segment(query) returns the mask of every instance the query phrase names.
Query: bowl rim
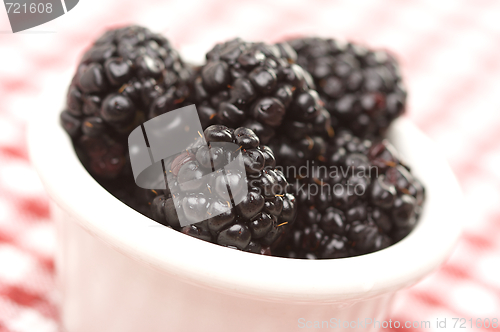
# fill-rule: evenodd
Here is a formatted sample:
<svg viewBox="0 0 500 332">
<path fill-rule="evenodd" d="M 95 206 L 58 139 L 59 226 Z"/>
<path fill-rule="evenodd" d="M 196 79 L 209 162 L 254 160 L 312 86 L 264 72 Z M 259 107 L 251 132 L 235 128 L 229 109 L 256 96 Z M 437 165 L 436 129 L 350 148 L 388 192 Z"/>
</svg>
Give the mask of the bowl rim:
<svg viewBox="0 0 500 332">
<path fill-rule="evenodd" d="M 64 99 L 59 92 L 66 89 L 55 90 L 54 86 L 47 96 L 45 106 L 28 124 L 28 142 L 30 157 L 49 195 L 54 202 L 73 217 L 80 226 L 118 251 L 159 271 L 189 283 L 239 296 L 301 303 L 332 303 L 342 301 L 365 299 L 412 285 L 438 267 L 450 254 L 460 235 L 462 196 L 458 183 L 444 158 L 433 146 L 428 138 L 406 119 L 400 117 L 391 127 L 389 138 L 398 147 L 403 147 L 402 155 L 421 162 L 414 169 L 418 174 L 425 173 L 425 177 L 420 176 L 430 194 L 424 208 L 424 212 L 416 228 L 403 240 L 381 251 L 356 257 L 328 260 L 300 260 L 258 255 L 229 249 L 190 237 L 161 225 L 123 204 L 97 183 L 84 168 L 77 157 L 69 137 L 59 124 L 60 101 Z M 429 199 L 434 199 L 432 211 L 428 211 Z M 437 198 L 440 208 L 434 203 Z"/>
</svg>

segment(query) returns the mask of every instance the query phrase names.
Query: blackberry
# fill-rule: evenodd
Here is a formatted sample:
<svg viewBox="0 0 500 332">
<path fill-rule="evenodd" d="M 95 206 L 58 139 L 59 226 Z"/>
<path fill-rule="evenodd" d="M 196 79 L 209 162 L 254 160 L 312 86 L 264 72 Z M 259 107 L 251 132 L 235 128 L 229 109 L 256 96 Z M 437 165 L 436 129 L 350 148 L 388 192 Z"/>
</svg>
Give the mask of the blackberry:
<svg viewBox="0 0 500 332">
<path fill-rule="evenodd" d="M 357 44 L 349 43 L 342 43 L 333 39 L 311 38 L 302 38 L 287 41 L 297 53 L 297 63 L 305 69 L 312 75 L 318 91 L 325 104 L 326 109 L 339 121 L 338 126 L 351 130 L 356 136 L 372 137 L 383 136 L 391 122 L 405 111 L 406 91 L 403 85 L 397 62 L 392 55 L 384 51 L 374 51 Z"/>
<path fill-rule="evenodd" d="M 92 175 L 102 178 L 115 178 L 120 175 L 127 159 L 127 136 L 134 128 L 148 119 L 178 107 L 188 96 L 188 83 L 190 76 L 190 68 L 183 63 L 178 54 L 164 37 L 140 26 L 128 26 L 105 32 L 82 57 L 68 91 L 65 110 L 61 114 L 61 125 L 73 139 L 75 146 L 81 151 L 82 160 Z M 99 153 L 93 151 L 98 145 Z"/>
<path fill-rule="evenodd" d="M 323 135 L 319 135 L 313 136 L 305 135 L 301 138 L 295 139 L 282 135 L 278 135 L 270 144 L 271 149 L 276 152 L 275 153 L 277 164 L 284 167 L 293 167 L 297 169 L 303 167 L 307 167 L 307 165 L 314 161 L 324 161 L 325 156 L 328 145 L 328 137 L 323 137 Z"/>
<path fill-rule="evenodd" d="M 270 254 L 294 223 L 297 209 L 294 195 L 288 193 L 288 184 L 281 171 L 276 168 L 273 152 L 266 146 L 260 144 L 260 140 L 252 130 L 243 127 L 231 129 L 223 125 L 212 125 L 204 130 L 204 136 L 208 145 L 196 142 L 184 152 L 165 161 L 165 167 L 168 189 L 154 197 L 151 202 L 152 216 L 156 221 L 194 237 L 221 245 L 255 253 Z M 238 169 L 224 167 L 239 158 L 243 161 L 246 177 Z M 183 219 L 192 224 L 186 226 L 181 226 Z"/>
<path fill-rule="evenodd" d="M 377 140 L 361 139 L 346 131 L 341 131 L 328 141 L 329 145 L 322 161 L 309 160 L 305 166 L 298 170 L 292 166 L 283 171 L 293 187 L 298 206 L 297 220 L 287 238 L 277 251 L 280 256 L 299 258 L 338 258 L 355 256 L 381 250 L 402 239 L 415 227 L 425 199 L 424 187 L 411 173 L 409 167 L 404 164 L 392 146 L 385 140 Z"/>
<path fill-rule="evenodd" d="M 127 149 L 126 145 L 118 141 L 107 135 L 92 136 L 86 135 L 81 135 L 75 142 L 77 153 L 82 162 L 93 175 L 100 179 L 112 179 L 123 173 L 123 169 L 127 162 Z"/>
<path fill-rule="evenodd" d="M 207 61 L 196 73 L 193 84 L 194 97 L 204 129 L 213 124 L 220 124 L 232 127 L 242 126 L 253 130 L 264 144 L 268 143 L 277 131 L 287 132 L 299 126 L 302 133 L 310 135 L 317 133 L 323 134 L 331 130 L 330 114 L 324 109 L 318 96 L 314 89 L 314 84 L 309 74 L 294 62 L 296 58 L 295 51 L 286 43 L 275 45 L 246 42 L 240 39 L 235 39 L 216 46 L 206 54 Z"/>
</svg>

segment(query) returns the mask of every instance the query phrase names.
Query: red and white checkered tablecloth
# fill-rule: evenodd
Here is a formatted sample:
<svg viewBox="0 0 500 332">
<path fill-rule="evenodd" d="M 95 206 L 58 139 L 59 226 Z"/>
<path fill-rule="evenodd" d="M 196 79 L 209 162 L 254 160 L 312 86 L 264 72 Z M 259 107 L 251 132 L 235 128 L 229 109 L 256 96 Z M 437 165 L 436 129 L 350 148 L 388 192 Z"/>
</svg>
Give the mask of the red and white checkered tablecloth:
<svg viewBox="0 0 500 332">
<path fill-rule="evenodd" d="M 0 8 L 0 332 L 58 332 L 56 302 L 54 298 L 54 226 L 50 219 L 47 197 L 28 158 L 25 138 L 27 122 L 34 113 L 44 110 L 40 102 L 44 90 L 59 86 L 60 73 L 73 69 L 85 47 L 109 25 L 137 23 L 166 34 L 175 45 L 187 53 L 199 52 L 200 56 L 216 42 L 239 36 L 251 40 L 275 41 L 284 36 L 302 34 L 329 36 L 362 42 L 372 47 L 389 49 L 398 55 L 409 92 L 407 116 L 432 138 L 451 164 L 463 188 L 470 211 L 466 218 L 465 231 L 453 256 L 441 269 L 417 285 L 401 293 L 388 319 L 401 321 L 432 321 L 431 328 L 416 328 L 415 331 L 444 330 L 436 328 L 436 319 L 448 318 L 447 329 L 453 326 L 452 316 L 470 319 L 500 318 L 500 171 L 500 1 L 494 0 L 360 1 L 293 0 L 192 1 L 188 0 L 158 1 L 108 1 L 82 0 L 72 11 L 56 20 L 32 29 L 31 33 L 11 34 L 5 11 Z"/>
</svg>

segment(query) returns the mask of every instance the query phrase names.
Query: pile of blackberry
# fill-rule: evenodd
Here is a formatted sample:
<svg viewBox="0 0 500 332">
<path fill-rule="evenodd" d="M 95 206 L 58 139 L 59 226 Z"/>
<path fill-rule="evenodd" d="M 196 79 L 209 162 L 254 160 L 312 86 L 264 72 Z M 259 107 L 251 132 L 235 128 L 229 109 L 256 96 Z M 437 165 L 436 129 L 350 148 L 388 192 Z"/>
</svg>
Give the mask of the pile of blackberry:
<svg viewBox="0 0 500 332">
<path fill-rule="evenodd" d="M 358 44 L 348 43 L 343 43 L 333 39 L 311 38 L 300 38 L 287 41 L 297 53 L 297 63 L 311 74 L 316 84 L 317 89 L 329 112 L 338 119 L 340 127 L 349 129 L 357 136 L 376 138 L 384 135 L 391 122 L 405 111 L 406 91 L 402 83 L 399 67 L 394 57 L 385 51 L 376 51 L 370 50 Z"/>
<path fill-rule="evenodd" d="M 204 130 L 204 136 L 208 145 L 196 143 L 181 154 L 169 158 L 165 164 L 168 188 L 164 193 L 159 193 L 152 201 L 153 218 L 160 223 L 197 238 L 229 247 L 250 252 L 269 255 L 293 225 L 297 209 L 294 195 L 287 193 L 288 183 L 280 170 L 276 169 L 274 155 L 268 147 L 260 144 L 260 140 L 252 130 L 242 127 L 234 130 L 222 125 L 213 125 Z M 235 160 L 239 156 L 243 159 L 246 176 L 237 170 L 223 170 L 224 166 Z M 184 219 L 193 224 L 182 227 L 180 220 Z M 220 143 L 234 143 L 228 146 Z M 248 192 L 240 193 L 246 187 Z M 235 205 L 235 201 L 242 202 Z"/>
<path fill-rule="evenodd" d="M 409 167 L 403 163 L 394 148 L 385 140 L 374 141 L 356 137 L 347 131 L 340 131 L 330 141 L 324 162 L 312 163 L 295 173 L 296 168 L 286 169 L 285 173 L 293 185 L 298 207 L 298 215 L 294 228 L 277 254 L 285 257 L 314 259 L 319 258 L 338 258 L 355 256 L 381 250 L 405 237 L 414 227 L 422 210 L 425 197 L 424 187 L 411 173 Z"/>
<path fill-rule="evenodd" d="M 83 57 L 69 89 L 66 108 L 61 115 L 61 123 L 73 140 L 76 151 L 89 172 L 107 189 L 126 204 L 166 226 L 200 239 L 247 252 L 293 258 L 326 259 L 356 256 L 383 249 L 405 237 L 416 226 L 425 198 L 425 190 L 384 137 L 390 123 L 405 110 L 406 94 L 395 58 L 385 52 L 369 50 L 359 45 L 318 38 L 301 38 L 272 45 L 244 41 L 239 38 L 215 45 L 206 55 L 206 62 L 197 67 L 184 63 L 165 38 L 142 27 L 131 26 L 106 32 Z M 195 103 L 204 133 L 185 151 L 164 161 L 166 190 L 144 190 L 135 185 L 126 146 L 129 133 L 147 120 L 180 107 Z M 246 175 L 223 166 L 242 157 Z"/>
<path fill-rule="evenodd" d="M 92 175 L 102 179 L 111 179 L 120 176 L 128 163 L 127 144 L 128 134 L 145 120 L 179 107 L 189 94 L 188 84 L 191 74 L 190 67 L 184 64 L 166 38 L 141 26 L 129 26 L 105 32 L 82 57 L 68 91 L 65 109 L 60 116 L 63 127 L 72 138 L 82 161 Z"/>
</svg>

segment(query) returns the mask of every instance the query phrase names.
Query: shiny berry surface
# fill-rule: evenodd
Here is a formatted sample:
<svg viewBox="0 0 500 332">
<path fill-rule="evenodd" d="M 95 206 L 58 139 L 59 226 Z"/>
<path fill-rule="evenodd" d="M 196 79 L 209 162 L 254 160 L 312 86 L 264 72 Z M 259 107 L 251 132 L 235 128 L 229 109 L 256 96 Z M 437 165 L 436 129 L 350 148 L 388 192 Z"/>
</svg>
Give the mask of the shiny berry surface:
<svg viewBox="0 0 500 332">
<path fill-rule="evenodd" d="M 360 139 L 347 131 L 340 131 L 327 141 L 327 148 L 318 158 L 302 157 L 300 163 L 284 172 L 293 188 L 298 204 L 297 220 L 287 238 L 276 251 L 281 256 L 294 258 L 315 259 L 338 258 L 356 256 L 381 250 L 399 241 L 410 232 L 417 224 L 425 199 L 424 187 L 411 173 L 393 147 L 385 140 Z M 278 164 L 293 165 L 291 161 L 296 160 L 300 153 L 308 150 L 291 144 L 285 148 L 283 144 L 277 144 L 282 149 L 277 152 Z M 298 174 L 293 172 L 297 167 L 302 171 Z"/>
<path fill-rule="evenodd" d="M 287 192 L 289 185 L 281 171 L 275 168 L 276 164 L 273 152 L 269 147 L 262 145 L 257 135 L 250 128 L 241 127 L 234 129 L 221 125 L 211 125 L 203 131 L 207 145 L 195 143 L 183 153 L 169 159 L 165 164 L 169 191 L 150 197 L 153 218 L 163 225 L 167 225 L 184 233 L 197 238 L 235 249 L 262 254 L 271 254 L 290 230 L 295 221 L 297 210 L 295 196 Z M 246 176 L 237 170 L 224 170 L 223 166 L 239 157 L 243 160 Z M 179 221 L 182 217 L 188 220 L 191 224 L 180 228 Z M 202 181 L 203 176 L 211 176 L 208 181 Z M 242 195 L 242 189 L 246 187 L 246 194 Z M 240 196 L 238 203 L 233 201 Z M 229 147 L 224 143 L 233 143 Z"/>
<path fill-rule="evenodd" d="M 311 37 L 296 39 L 287 41 L 297 53 L 297 63 L 311 74 L 327 110 L 339 121 L 338 126 L 351 131 L 358 136 L 369 137 L 380 137 L 384 135 L 390 123 L 404 112 L 407 93 L 402 81 L 398 63 L 392 55 L 384 51 L 368 49 L 361 45 L 350 43 L 344 43 L 337 40 Z"/>
<path fill-rule="evenodd" d="M 274 45 L 246 42 L 240 39 L 235 39 L 214 46 L 206 55 L 207 61 L 196 73 L 193 80 L 193 101 L 196 105 L 204 128 L 214 124 L 221 124 L 232 127 L 244 126 L 254 131 L 263 144 L 267 144 L 276 136 L 287 131 L 285 127 L 289 121 L 297 121 L 308 128 L 308 133 L 324 134 L 331 128 L 330 114 L 324 109 L 315 90 L 315 86 L 310 74 L 294 63 L 297 53 L 286 43 Z M 307 100 L 306 94 L 314 96 Z"/>
<path fill-rule="evenodd" d="M 128 134 L 136 127 L 149 118 L 166 112 L 181 106 L 189 94 L 188 84 L 192 69 L 183 63 L 176 51 L 164 37 L 140 26 L 127 26 L 122 28 L 107 31 L 86 51 L 81 60 L 68 90 L 65 110 L 61 114 L 61 122 L 63 127 L 74 140 L 75 146 L 79 145 L 81 135 L 96 138 L 100 137 L 104 140 L 112 140 L 126 146 Z M 109 155 L 106 162 L 93 160 L 84 155 L 85 165 L 94 176 L 108 178 L 123 175 L 123 162 L 114 163 L 115 159 L 128 160 L 127 149 L 122 149 L 121 156 Z M 86 149 L 81 149 L 85 155 Z"/>
</svg>

